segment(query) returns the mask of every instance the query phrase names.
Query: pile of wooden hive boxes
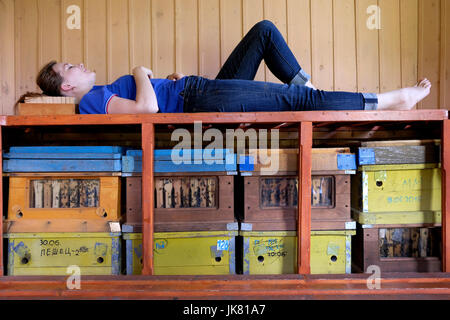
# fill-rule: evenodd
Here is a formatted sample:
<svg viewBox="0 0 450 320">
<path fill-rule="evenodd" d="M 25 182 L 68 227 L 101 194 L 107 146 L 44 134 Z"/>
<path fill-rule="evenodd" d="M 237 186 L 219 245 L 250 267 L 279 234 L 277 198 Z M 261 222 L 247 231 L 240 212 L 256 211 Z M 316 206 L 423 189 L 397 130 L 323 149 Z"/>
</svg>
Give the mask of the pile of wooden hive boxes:
<svg viewBox="0 0 450 320">
<path fill-rule="evenodd" d="M 238 227 L 234 213 L 234 177 L 237 173 L 236 155 L 231 151 L 225 149 L 203 150 L 181 149 L 173 156 L 181 159 L 173 161 L 172 149 L 154 150 L 154 190 L 155 194 L 154 227 L 154 275 L 200 274 L 236 274 L 236 251 L 235 240 L 238 233 Z M 142 191 L 141 187 L 142 163 L 142 152 L 138 150 L 129 150 L 123 160 L 123 173 L 126 185 L 126 218 L 122 228 L 125 245 L 125 274 L 141 274 L 142 266 L 142 214 L 141 205 Z"/>
<path fill-rule="evenodd" d="M 260 150 L 249 150 L 248 160 L 240 166 L 240 171 L 244 178 L 244 215 L 242 219 L 240 234 L 243 238 L 243 274 L 281 274 L 297 272 L 297 219 L 298 185 L 298 149 Z M 349 148 L 314 148 L 312 154 L 311 191 L 311 227 L 310 266 L 312 274 L 351 273 L 351 238 L 355 233 L 355 222 L 351 219 L 350 194 L 350 176 L 355 173 L 356 165 L 355 154 L 351 153 Z"/>
<path fill-rule="evenodd" d="M 405 141 L 364 142 L 358 151 L 358 174 L 354 177 L 352 197 L 353 216 L 357 223 L 357 235 L 354 239 L 354 266 L 355 272 L 367 271 L 369 266 L 378 266 L 380 271 L 393 272 L 441 272 L 441 193 L 440 140 L 408 140 Z"/>
<path fill-rule="evenodd" d="M 235 151 L 226 149 L 204 150 L 180 149 L 179 162 L 173 162 L 173 149 L 157 149 L 154 154 L 154 273 L 161 275 L 230 274 L 284 274 L 297 272 L 298 148 L 290 149 L 257 149 L 238 156 Z M 8 178 L 8 208 L 4 234 L 8 248 L 7 275 L 66 275 L 68 266 L 79 266 L 82 274 L 140 274 L 142 269 L 142 151 L 112 146 L 104 147 L 13 147 L 4 154 L 3 169 Z M 365 272 L 369 265 L 377 265 L 387 271 L 439 271 L 440 219 L 440 169 L 436 146 L 431 144 L 433 161 L 418 160 L 414 163 L 382 163 L 381 145 L 364 145 L 355 153 L 348 148 L 313 148 L 311 180 L 311 274 Z M 393 145 L 388 147 L 411 152 L 418 158 L 417 146 Z"/>
<path fill-rule="evenodd" d="M 3 169 L 8 175 L 9 192 L 7 218 L 4 224 L 4 235 L 7 239 L 8 250 L 7 275 L 66 275 L 69 266 L 77 266 L 82 275 L 95 275 L 100 274 L 115 275 L 120 274 L 121 235 L 120 230 L 121 213 L 120 209 L 121 159 L 123 151 L 121 147 L 11 147 L 8 153 L 4 153 Z"/>
</svg>

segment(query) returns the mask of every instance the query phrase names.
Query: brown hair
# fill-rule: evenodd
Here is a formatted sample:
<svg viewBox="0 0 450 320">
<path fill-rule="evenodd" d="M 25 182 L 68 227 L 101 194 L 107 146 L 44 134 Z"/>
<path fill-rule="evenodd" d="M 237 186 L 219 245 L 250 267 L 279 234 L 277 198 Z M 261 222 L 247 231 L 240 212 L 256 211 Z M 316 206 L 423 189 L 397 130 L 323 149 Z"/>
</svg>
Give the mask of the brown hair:
<svg viewBox="0 0 450 320">
<path fill-rule="evenodd" d="M 36 81 L 37 84 L 41 89 L 45 95 L 52 96 L 62 96 L 60 89 L 63 79 L 61 75 L 54 71 L 53 66 L 58 62 L 54 61 L 51 61 L 45 65 L 40 71 L 37 76 Z"/>
</svg>

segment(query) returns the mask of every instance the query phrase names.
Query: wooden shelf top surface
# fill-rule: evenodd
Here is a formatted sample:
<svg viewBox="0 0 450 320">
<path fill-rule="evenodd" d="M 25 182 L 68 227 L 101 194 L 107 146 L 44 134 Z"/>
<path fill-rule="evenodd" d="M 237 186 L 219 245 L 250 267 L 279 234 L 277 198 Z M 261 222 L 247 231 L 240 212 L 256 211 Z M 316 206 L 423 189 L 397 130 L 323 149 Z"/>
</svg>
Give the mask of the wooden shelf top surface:
<svg viewBox="0 0 450 320">
<path fill-rule="evenodd" d="M 367 285 L 368 274 L 336 275 L 280 275 L 250 276 L 246 275 L 210 276 L 84 276 L 81 281 L 81 290 L 68 290 L 65 276 L 8 276 L 0 277 L 0 299 L 21 299 L 25 298 L 44 299 L 220 299 L 313 299 L 395 299 L 399 298 L 418 299 L 450 299 L 450 274 L 442 273 L 434 273 L 412 274 L 399 273 L 395 274 L 383 274 L 379 289 L 370 289 Z"/>
<path fill-rule="evenodd" d="M 438 109 L 428 110 L 398 111 L 312 111 L 290 112 L 257 112 L 235 113 L 178 113 L 166 114 L 162 113 L 154 114 L 86 115 L 24 116 L 0 116 L 0 125 L 5 126 L 31 126 L 54 125 L 111 125 L 152 123 L 157 124 L 185 124 L 200 121 L 207 123 L 273 123 L 312 122 L 357 122 L 362 121 L 366 122 L 391 121 L 439 121 L 448 119 L 448 110 Z"/>
</svg>

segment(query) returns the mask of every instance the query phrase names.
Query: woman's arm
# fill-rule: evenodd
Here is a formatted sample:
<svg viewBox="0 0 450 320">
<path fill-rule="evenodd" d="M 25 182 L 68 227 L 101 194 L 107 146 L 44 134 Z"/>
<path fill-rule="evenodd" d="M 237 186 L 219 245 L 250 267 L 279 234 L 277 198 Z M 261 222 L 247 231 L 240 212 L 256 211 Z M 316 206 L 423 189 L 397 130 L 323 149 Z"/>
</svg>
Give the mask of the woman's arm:
<svg viewBox="0 0 450 320">
<path fill-rule="evenodd" d="M 155 93 L 152 85 L 148 78 L 153 78 L 153 74 L 151 70 L 141 66 L 140 66 L 133 69 L 133 75 L 135 79 L 136 87 L 136 100 L 125 99 L 116 96 L 112 98 L 109 103 L 108 110 L 108 114 L 119 113 L 135 114 L 144 113 L 156 113 L 159 109 Z"/>
</svg>

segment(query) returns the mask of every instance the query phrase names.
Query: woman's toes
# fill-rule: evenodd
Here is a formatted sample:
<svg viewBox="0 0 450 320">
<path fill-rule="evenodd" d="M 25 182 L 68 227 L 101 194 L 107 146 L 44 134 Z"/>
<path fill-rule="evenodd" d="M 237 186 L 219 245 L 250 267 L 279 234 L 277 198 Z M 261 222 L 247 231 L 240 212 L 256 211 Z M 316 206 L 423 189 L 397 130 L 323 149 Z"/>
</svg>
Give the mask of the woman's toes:
<svg viewBox="0 0 450 320">
<path fill-rule="evenodd" d="M 418 87 L 428 89 L 430 86 L 431 88 L 431 82 L 426 78 L 422 80 L 421 80 L 416 87 Z"/>
</svg>

